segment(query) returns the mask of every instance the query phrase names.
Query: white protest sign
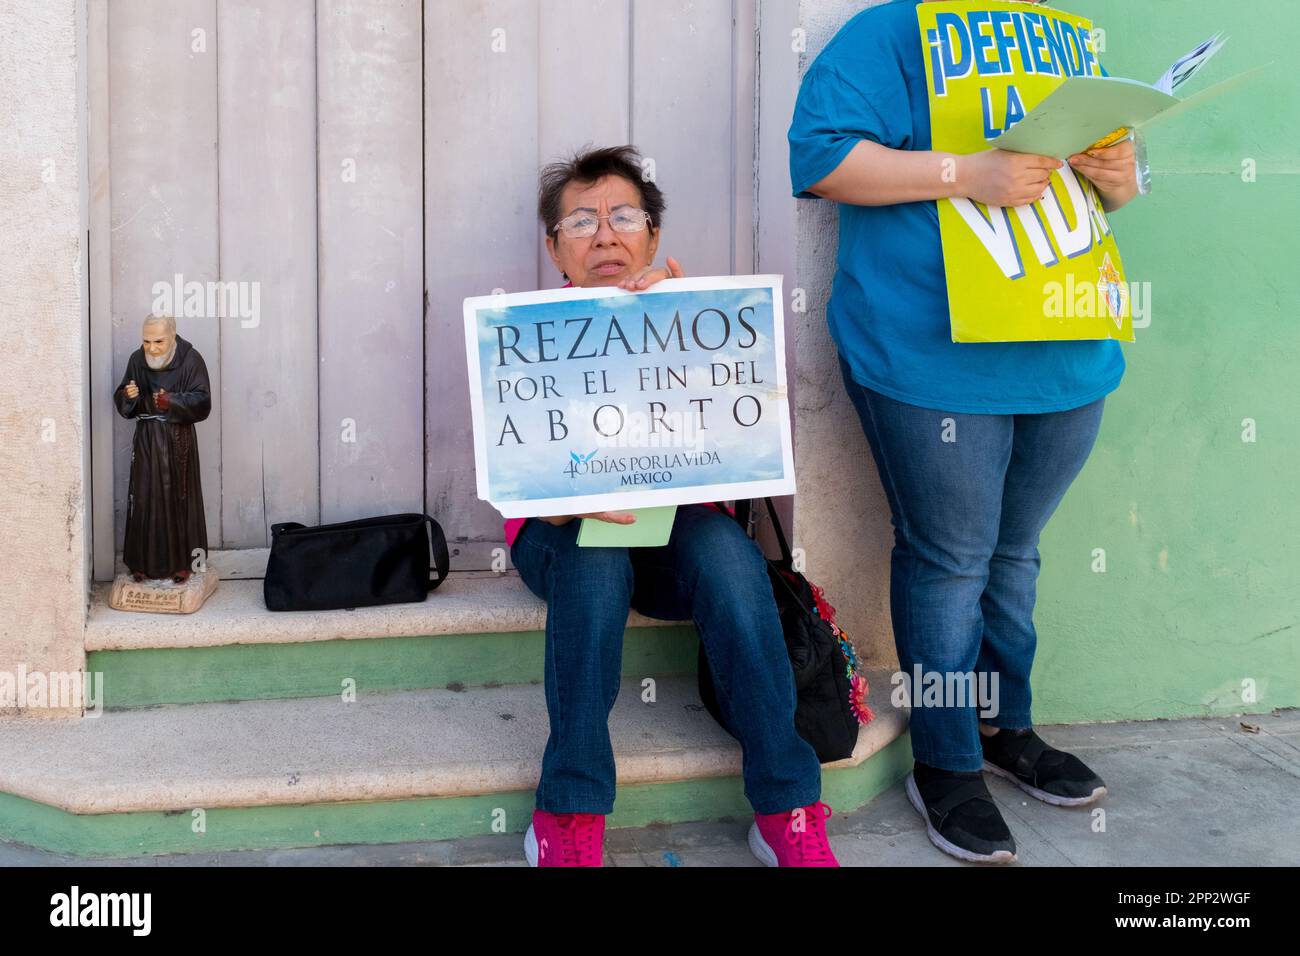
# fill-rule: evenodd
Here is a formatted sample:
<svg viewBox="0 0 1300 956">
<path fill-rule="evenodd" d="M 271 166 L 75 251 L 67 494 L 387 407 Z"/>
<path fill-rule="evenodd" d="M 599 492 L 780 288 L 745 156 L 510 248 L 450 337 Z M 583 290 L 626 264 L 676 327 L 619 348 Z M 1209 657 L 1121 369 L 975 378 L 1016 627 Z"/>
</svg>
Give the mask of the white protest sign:
<svg viewBox="0 0 1300 956">
<path fill-rule="evenodd" d="M 631 293 L 615 288 L 570 288 L 465 299 L 464 315 L 478 495 L 508 518 L 580 513 L 789 494 L 795 491 L 785 367 L 781 276 L 748 276 L 664 280 L 645 292 Z"/>
</svg>

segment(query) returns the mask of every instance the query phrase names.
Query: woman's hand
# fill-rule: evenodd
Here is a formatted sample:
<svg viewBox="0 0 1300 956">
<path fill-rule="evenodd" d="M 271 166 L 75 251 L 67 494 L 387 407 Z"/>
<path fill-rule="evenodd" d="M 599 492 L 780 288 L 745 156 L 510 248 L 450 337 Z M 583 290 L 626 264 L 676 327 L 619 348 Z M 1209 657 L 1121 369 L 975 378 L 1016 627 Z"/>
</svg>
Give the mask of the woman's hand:
<svg viewBox="0 0 1300 956">
<path fill-rule="evenodd" d="M 1042 198 L 1048 189 L 1051 173 L 1064 165 L 1063 161 L 1051 157 L 992 149 L 958 158 L 956 181 L 959 194 L 990 206 L 1012 207 L 1030 204 Z"/>
<path fill-rule="evenodd" d="M 618 287 L 630 291 L 642 291 L 661 280 L 671 278 L 684 278 L 684 273 L 679 263 L 673 257 L 667 257 L 667 269 L 657 269 L 652 266 L 645 267 L 638 272 L 620 282 Z"/>
<path fill-rule="evenodd" d="M 635 523 L 636 516 L 627 512 L 605 511 L 601 512 L 573 515 L 542 517 L 538 519 L 557 526 L 566 524 L 577 518 L 591 518 L 612 523 L 625 525 Z"/>
<path fill-rule="evenodd" d="M 1111 146 L 1088 150 L 1070 157 L 1070 164 L 1074 170 L 1091 181 L 1102 195 L 1106 210 L 1111 211 L 1123 205 L 1136 196 L 1138 191 L 1135 164 L 1135 148 L 1133 140 L 1127 139 Z"/>
</svg>

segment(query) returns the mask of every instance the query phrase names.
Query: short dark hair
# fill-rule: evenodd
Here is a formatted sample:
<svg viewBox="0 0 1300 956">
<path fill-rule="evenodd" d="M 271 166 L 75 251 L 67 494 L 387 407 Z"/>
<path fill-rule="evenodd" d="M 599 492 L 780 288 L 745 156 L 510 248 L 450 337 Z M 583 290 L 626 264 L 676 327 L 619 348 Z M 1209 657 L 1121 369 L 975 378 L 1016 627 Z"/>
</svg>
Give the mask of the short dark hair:
<svg viewBox="0 0 1300 956">
<path fill-rule="evenodd" d="M 588 145 L 568 159 L 547 164 L 539 173 L 538 214 L 549 236 L 562 218 L 561 200 L 563 191 L 570 183 L 591 184 L 606 176 L 612 175 L 622 177 L 637 188 L 641 197 L 641 207 L 650 217 L 652 230 L 661 229 L 666 201 L 657 184 L 643 175 L 642 156 L 634 146 L 626 145 L 594 149 Z"/>
</svg>

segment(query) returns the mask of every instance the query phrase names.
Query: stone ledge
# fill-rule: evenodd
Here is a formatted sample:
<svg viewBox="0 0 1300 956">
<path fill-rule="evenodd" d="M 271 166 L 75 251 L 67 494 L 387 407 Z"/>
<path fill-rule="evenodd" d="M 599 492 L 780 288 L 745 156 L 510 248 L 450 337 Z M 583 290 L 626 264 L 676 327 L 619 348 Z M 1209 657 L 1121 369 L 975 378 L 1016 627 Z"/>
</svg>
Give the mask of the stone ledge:
<svg viewBox="0 0 1300 956">
<path fill-rule="evenodd" d="M 364 695 L 353 705 L 329 698 L 170 706 L 105 714 L 72 722 L 0 719 L 0 790 L 76 814 L 93 814 L 328 803 L 461 796 L 526 790 L 536 787 L 548 725 L 542 688 L 534 684 L 462 692 L 426 691 Z M 625 680 L 610 722 L 621 786 L 740 775 L 740 748 L 699 705 L 693 676 L 658 679 L 656 704 L 642 703 L 640 681 Z M 826 768 L 857 766 L 900 736 L 906 728 L 906 714 L 889 706 L 888 672 L 869 672 L 874 720 L 861 729 L 853 756 Z"/>
<path fill-rule="evenodd" d="M 109 583 L 94 585 L 85 634 L 85 651 L 222 646 L 232 644 L 298 643 L 344 639 L 529 631 L 545 629 L 545 604 L 529 591 L 516 572 L 455 572 L 423 602 L 329 611 L 270 612 L 264 604 L 261 580 L 223 580 L 199 612 L 185 616 L 120 611 L 108 607 Z M 628 627 L 663 626 L 666 622 L 630 612 Z"/>
</svg>

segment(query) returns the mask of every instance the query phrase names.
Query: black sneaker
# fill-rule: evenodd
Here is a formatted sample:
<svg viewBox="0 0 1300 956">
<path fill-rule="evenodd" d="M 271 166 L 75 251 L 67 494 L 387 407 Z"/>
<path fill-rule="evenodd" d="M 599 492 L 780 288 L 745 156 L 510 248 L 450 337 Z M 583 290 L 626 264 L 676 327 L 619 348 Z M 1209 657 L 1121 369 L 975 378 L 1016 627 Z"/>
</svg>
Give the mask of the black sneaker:
<svg viewBox="0 0 1300 956">
<path fill-rule="evenodd" d="M 980 735 L 985 760 L 984 769 L 1009 780 L 1037 799 L 1058 806 L 1083 806 L 1097 801 L 1108 792 L 1101 778 L 1076 757 L 1071 754 L 1052 748 L 1032 730 L 1011 731 L 1005 729 L 992 736 Z"/>
<path fill-rule="evenodd" d="M 1017 861 L 1015 843 L 980 774 L 976 772 L 965 773 L 932 768 L 918 762 L 906 780 L 906 792 L 911 803 L 926 821 L 927 834 L 932 843 L 945 853 L 965 861 L 989 863 L 1008 863 Z"/>
</svg>

